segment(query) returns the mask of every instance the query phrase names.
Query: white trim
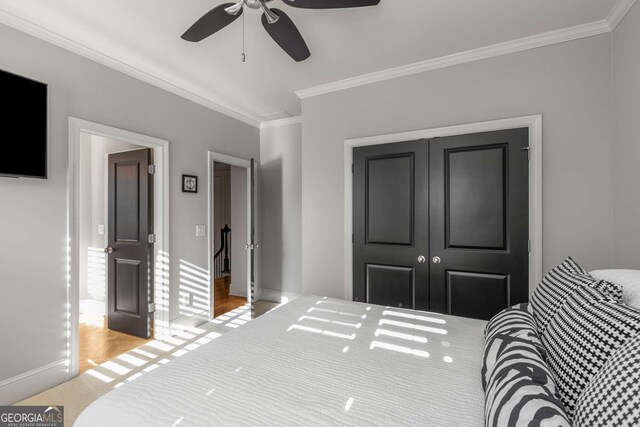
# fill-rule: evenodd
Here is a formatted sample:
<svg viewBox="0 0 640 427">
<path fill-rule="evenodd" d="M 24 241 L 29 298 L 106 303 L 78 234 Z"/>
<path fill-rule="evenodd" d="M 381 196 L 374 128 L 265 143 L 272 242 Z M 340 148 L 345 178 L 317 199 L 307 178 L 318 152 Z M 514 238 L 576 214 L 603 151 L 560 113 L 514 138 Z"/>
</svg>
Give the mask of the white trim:
<svg viewBox="0 0 640 427">
<path fill-rule="evenodd" d="M 238 285 L 232 284 L 230 286 L 230 295 L 245 297 L 247 297 L 248 296 L 247 291 L 247 287 L 242 285 Z"/>
<path fill-rule="evenodd" d="M 277 127 L 290 125 L 302 123 L 302 116 L 294 116 L 296 117 L 291 117 L 263 122 L 260 125 L 260 129 L 264 129 L 273 127 Z"/>
<path fill-rule="evenodd" d="M 626 15 L 633 6 L 637 0 L 618 0 L 609 14 L 606 20 L 609 26 L 610 31 L 613 31 Z"/>
<path fill-rule="evenodd" d="M 29 397 L 46 389 L 53 387 L 67 380 L 69 368 L 69 360 L 65 358 L 12 377 L 0 382 L 0 405 L 10 405 Z"/>
<path fill-rule="evenodd" d="M 236 107 L 217 100 L 210 94 L 206 96 L 199 94 L 207 92 L 175 76 L 161 76 L 156 67 L 149 63 L 136 66 L 129 64 L 91 48 L 79 42 L 70 39 L 25 19 L 4 10 L 0 10 L 0 23 L 4 24 L 96 62 L 189 100 L 254 127 L 260 127 L 260 119 L 255 115 Z"/>
<path fill-rule="evenodd" d="M 218 162 L 247 169 L 246 170 L 247 178 L 247 237 L 250 241 L 251 229 L 251 160 L 244 159 L 219 153 L 208 151 L 207 162 L 208 178 L 207 180 L 208 192 L 207 226 L 208 230 L 207 237 L 208 241 L 207 246 L 207 262 L 209 274 L 208 303 L 209 319 L 213 320 L 215 315 L 212 303 L 212 291 L 214 287 L 213 266 L 213 256 L 215 252 L 214 244 L 214 240 L 212 232 L 214 207 L 214 162 Z M 251 302 L 251 273 L 250 257 L 247 255 L 247 284 L 246 293 L 249 304 Z M 254 269 L 258 263 L 256 257 Z M 256 230 L 259 224 L 256 222 Z M 256 289 L 258 282 L 256 279 Z"/>
<path fill-rule="evenodd" d="M 68 239 L 68 280 L 67 287 L 68 319 L 67 330 L 68 340 L 69 378 L 76 376 L 78 372 L 79 287 L 79 168 L 80 134 L 85 133 L 118 140 L 140 146 L 152 148 L 154 152 L 154 161 L 156 168 L 154 179 L 155 194 L 154 201 L 154 225 L 156 237 L 154 260 L 155 260 L 154 300 L 156 307 L 154 318 L 154 334 L 156 339 L 162 339 L 169 336 L 169 285 L 159 265 L 164 263 L 164 254 L 169 254 L 169 190 L 169 142 L 164 140 L 112 127 L 69 116 L 68 191 L 67 231 Z"/>
<path fill-rule="evenodd" d="M 290 302 L 300 297 L 301 294 L 270 289 L 262 288 L 259 300 L 282 303 Z"/>
<path fill-rule="evenodd" d="M 542 278 L 542 114 L 522 117 L 414 131 L 345 140 L 344 148 L 345 239 L 344 244 L 346 257 L 345 262 L 345 298 L 350 301 L 353 299 L 353 247 L 352 243 L 353 223 L 353 209 L 352 202 L 353 198 L 352 179 L 353 147 L 358 147 L 458 135 L 525 127 L 529 127 L 529 142 L 531 157 L 529 172 L 529 236 L 532 246 L 529 255 L 529 288 L 531 293 Z"/>
<path fill-rule="evenodd" d="M 397 78 L 467 63 L 541 47 L 611 32 L 637 0 L 618 0 L 606 19 L 517 39 L 462 52 L 409 64 L 357 76 L 296 91 L 296 95 L 301 99 L 307 98 Z"/>
</svg>

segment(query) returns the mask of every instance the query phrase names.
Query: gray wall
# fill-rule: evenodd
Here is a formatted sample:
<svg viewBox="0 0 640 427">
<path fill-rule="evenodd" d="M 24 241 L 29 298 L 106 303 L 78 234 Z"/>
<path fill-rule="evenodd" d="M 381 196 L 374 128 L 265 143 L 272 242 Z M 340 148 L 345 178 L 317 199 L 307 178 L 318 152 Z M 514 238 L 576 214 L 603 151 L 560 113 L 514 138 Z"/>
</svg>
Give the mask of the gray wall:
<svg viewBox="0 0 640 427">
<path fill-rule="evenodd" d="M 207 223 L 207 191 L 203 186 L 197 195 L 181 192 L 180 174 L 187 173 L 198 175 L 201 183 L 205 183 L 207 174 L 207 149 L 244 158 L 259 157 L 259 130 L 240 122 L 15 30 L 0 25 L 0 68 L 44 82 L 49 83 L 49 180 L 0 179 L 0 234 L 2 241 L 0 248 L 0 326 L 0 342 L 4 343 L 0 356 L 0 381 L 66 358 L 66 240 L 68 136 L 67 118 L 73 116 L 164 139 L 170 141 L 170 275 L 171 285 L 179 282 L 180 259 L 207 269 L 207 238 L 195 238 L 194 225 Z M 178 286 L 171 286 L 171 302 L 177 301 Z M 178 308 L 172 303 L 171 317 L 177 316 Z"/>
<path fill-rule="evenodd" d="M 636 3 L 615 30 L 613 36 L 613 65 L 614 127 L 615 135 L 613 172 L 614 182 L 614 266 L 622 268 L 631 268 L 640 269 L 640 136 L 638 122 L 640 118 L 640 4 Z"/>
<path fill-rule="evenodd" d="M 589 268 L 607 267 L 612 263 L 613 237 L 611 121 L 611 35 L 607 34 L 419 74 L 310 98 L 303 100 L 302 159 L 302 273 L 303 293 L 344 298 L 344 187 L 343 144 L 346 139 L 537 114 L 544 114 L 543 125 L 543 262 L 545 271 L 570 254 Z"/>
<path fill-rule="evenodd" d="M 302 195 L 301 142 L 301 124 L 261 129 L 260 199 L 261 207 L 261 247 L 260 251 L 261 263 L 261 288 L 297 294 L 302 293 L 301 258 L 302 233 L 301 226 Z M 324 206 L 323 210 L 333 210 L 334 206 Z M 324 249 L 333 250 L 333 247 Z"/>
</svg>

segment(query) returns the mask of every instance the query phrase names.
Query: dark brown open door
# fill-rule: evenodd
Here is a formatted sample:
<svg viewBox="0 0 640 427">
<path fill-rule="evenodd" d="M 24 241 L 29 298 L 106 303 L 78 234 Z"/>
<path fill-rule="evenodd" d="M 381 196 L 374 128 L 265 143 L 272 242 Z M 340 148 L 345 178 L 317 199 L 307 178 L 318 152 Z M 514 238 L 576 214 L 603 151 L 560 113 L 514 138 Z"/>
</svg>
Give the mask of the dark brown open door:
<svg viewBox="0 0 640 427">
<path fill-rule="evenodd" d="M 141 149 L 108 155 L 108 245 L 105 250 L 108 254 L 108 325 L 110 329 L 145 338 L 150 336 L 149 304 L 151 300 L 153 269 L 151 259 L 153 252 L 153 235 L 152 184 L 149 173 L 149 166 L 151 159 L 151 149 Z"/>
<path fill-rule="evenodd" d="M 429 308 L 428 267 L 428 182 L 428 144 L 426 140 L 354 148 L 354 158 L 353 175 L 353 300 L 368 303 L 425 310 Z"/>
<path fill-rule="evenodd" d="M 250 186 L 249 211 L 250 219 L 249 217 L 250 230 L 249 241 L 247 246 L 249 261 L 249 272 L 248 276 L 250 283 L 250 295 L 251 319 L 255 318 L 255 300 L 256 278 L 256 256 L 255 252 L 259 246 L 256 239 L 256 167 L 256 161 L 251 157 L 250 164 Z"/>
<path fill-rule="evenodd" d="M 459 316 L 488 319 L 505 307 L 528 300 L 528 128 L 517 129 L 434 139 L 430 141 L 430 284 L 431 310 Z"/>
</svg>

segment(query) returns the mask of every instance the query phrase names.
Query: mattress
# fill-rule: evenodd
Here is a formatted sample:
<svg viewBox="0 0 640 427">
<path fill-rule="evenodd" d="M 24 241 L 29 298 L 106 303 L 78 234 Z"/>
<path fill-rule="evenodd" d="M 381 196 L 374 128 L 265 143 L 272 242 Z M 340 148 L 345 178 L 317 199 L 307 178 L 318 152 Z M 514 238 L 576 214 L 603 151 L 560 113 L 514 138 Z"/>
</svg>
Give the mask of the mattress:
<svg viewBox="0 0 640 427">
<path fill-rule="evenodd" d="M 485 321 L 309 296 L 300 298 L 214 340 L 106 394 L 89 406 L 76 421 L 75 427 L 128 426 L 287 426 L 314 425 L 379 426 L 482 426 L 484 397 L 480 375 Z"/>
</svg>

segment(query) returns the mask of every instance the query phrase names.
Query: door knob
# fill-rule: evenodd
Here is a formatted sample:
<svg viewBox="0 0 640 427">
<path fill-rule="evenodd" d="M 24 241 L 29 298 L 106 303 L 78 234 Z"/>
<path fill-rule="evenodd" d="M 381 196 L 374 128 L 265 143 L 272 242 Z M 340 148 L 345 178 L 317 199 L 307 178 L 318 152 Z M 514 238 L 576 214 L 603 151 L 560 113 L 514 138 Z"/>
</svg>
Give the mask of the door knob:
<svg viewBox="0 0 640 427">
<path fill-rule="evenodd" d="M 441 261 L 440 257 L 436 256 L 435 255 L 432 259 L 432 262 L 435 264 L 440 264 L 441 262 Z"/>
<path fill-rule="evenodd" d="M 104 249 L 104 252 L 108 254 L 112 254 L 114 251 L 115 250 L 111 247 L 109 246 Z"/>
<path fill-rule="evenodd" d="M 417 257 L 417 259 L 420 264 L 421 262 L 421 264 L 426 262 L 426 260 L 425 256 L 421 255 Z"/>
</svg>

